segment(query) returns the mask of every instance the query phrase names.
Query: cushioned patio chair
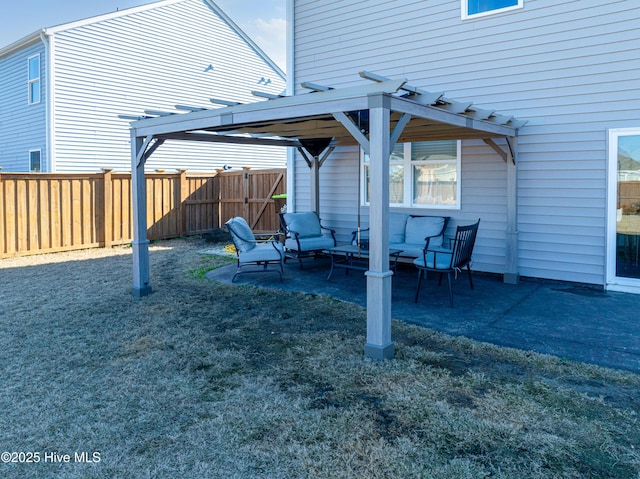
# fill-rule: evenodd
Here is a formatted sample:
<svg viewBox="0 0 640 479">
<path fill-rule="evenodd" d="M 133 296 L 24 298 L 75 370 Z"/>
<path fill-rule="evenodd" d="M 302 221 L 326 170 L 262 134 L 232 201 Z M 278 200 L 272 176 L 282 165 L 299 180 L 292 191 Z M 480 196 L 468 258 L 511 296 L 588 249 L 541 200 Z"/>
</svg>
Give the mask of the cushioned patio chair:
<svg viewBox="0 0 640 479">
<path fill-rule="evenodd" d="M 307 257 L 314 257 L 322 251 L 336 246 L 335 231 L 331 229 L 323 227 L 316 213 L 311 211 L 310 212 L 280 213 L 280 222 L 282 231 L 286 234 L 285 247 L 287 257 L 297 258 L 300 262 L 300 268 L 303 268 L 302 258 Z M 323 231 L 327 232 L 331 235 L 324 235 Z"/>
<path fill-rule="evenodd" d="M 418 281 L 415 299 L 417 303 L 423 275 L 426 279 L 427 272 L 432 271 L 440 274 L 439 283 L 441 286 L 443 274 L 447 275 L 449 292 L 450 306 L 453 307 L 453 297 L 452 274 L 456 279 L 458 273 L 466 266 L 471 289 L 473 289 L 473 285 L 470 266 L 474 246 L 480 221 L 480 219 L 476 223 L 466 226 L 457 226 L 455 237 L 451 241 L 451 246 L 448 250 L 441 246 L 430 250 L 428 238 L 422 256 L 417 258 L 414 263 L 418 269 Z"/>
<path fill-rule="evenodd" d="M 279 266 L 279 272 L 281 282 L 282 280 L 283 267 L 284 259 L 284 250 L 283 246 L 277 239 L 273 239 L 273 235 L 259 235 L 256 237 L 244 218 L 240 217 L 233 217 L 225 223 L 235 247 L 237 256 L 237 269 L 232 279 L 232 283 L 240 273 L 249 272 L 266 272 L 269 264 L 274 264 Z M 245 266 L 262 266 L 262 269 L 253 269 L 245 271 L 240 270 Z M 271 239 L 263 239 L 267 236 Z"/>
</svg>

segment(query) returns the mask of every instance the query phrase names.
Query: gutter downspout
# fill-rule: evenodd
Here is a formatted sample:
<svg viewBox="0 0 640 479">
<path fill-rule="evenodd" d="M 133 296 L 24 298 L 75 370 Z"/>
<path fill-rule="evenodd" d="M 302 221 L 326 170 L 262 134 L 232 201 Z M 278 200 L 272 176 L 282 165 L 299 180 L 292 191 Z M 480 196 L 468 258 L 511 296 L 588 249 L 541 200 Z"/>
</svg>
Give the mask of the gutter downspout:
<svg viewBox="0 0 640 479">
<path fill-rule="evenodd" d="M 295 95 L 295 34 L 295 0 L 287 0 L 287 4 L 286 8 L 287 16 L 286 49 L 286 92 L 288 96 Z M 295 203 L 295 175 L 296 149 L 293 147 L 287 147 L 287 164 L 286 171 L 287 179 L 287 211 L 292 212 L 296 212 Z"/>
<path fill-rule="evenodd" d="M 45 54 L 46 76 L 45 110 L 46 120 L 46 143 L 45 147 L 46 153 L 46 167 L 45 171 L 50 172 L 56 172 L 55 144 L 54 105 L 55 78 L 54 63 L 53 59 L 54 53 L 54 38 L 47 33 L 46 29 L 42 29 L 40 33 L 40 38 L 44 46 Z"/>
</svg>

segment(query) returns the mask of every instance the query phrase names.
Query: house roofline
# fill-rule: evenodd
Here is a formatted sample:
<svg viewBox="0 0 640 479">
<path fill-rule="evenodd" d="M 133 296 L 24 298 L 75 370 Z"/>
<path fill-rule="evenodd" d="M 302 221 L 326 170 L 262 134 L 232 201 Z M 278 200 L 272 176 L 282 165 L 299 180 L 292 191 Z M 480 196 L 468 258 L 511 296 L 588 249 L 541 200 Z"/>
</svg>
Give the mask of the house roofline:
<svg viewBox="0 0 640 479">
<path fill-rule="evenodd" d="M 41 40 L 41 36 L 44 32 L 44 29 L 40 29 L 0 49 L 0 58 L 12 53 L 13 52 L 22 48 L 36 43 Z"/>
<path fill-rule="evenodd" d="M 209 5 L 212 10 L 217 14 L 253 49 L 254 49 L 259 56 L 274 69 L 283 81 L 286 81 L 286 76 L 283 70 L 259 47 L 236 23 L 212 0 L 204 0 L 205 3 Z"/>
<path fill-rule="evenodd" d="M 162 0 L 134 7 L 127 8 L 78 20 L 45 28 L 44 29 L 47 35 L 55 34 L 69 29 L 76 28 L 111 19 L 144 11 L 177 3 L 183 2 L 186 0 Z"/>
<path fill-rule="evenodd" d="M 120 10 L 113 12 L 107 13 L 49 27 L 45 27 L 3 48 L 0 48 L 0 57 L 7 55 L 18 49 L 36 42 L 40 40 L 42 34 L 49 36 L 69 29 L 76 28 L 111 19 L 173 4 L 185 2 L 187 0 L 162 0 L 143 5 Z M 284 81 L 286 80 L 284 71 L 216 4 L 211 0 L 201 0 L 208 6 L 242 38 L 280 77 Z"/>
<path fill-rule="evenodd" d="M 66 30 L 91 24 L 150 9 L 185 1 L 186 0 L 162 0 L 143 5 L 119 10 L 82 19 L 42 28 L 0 49 L 0 57 L 4 56 L 23 47 L 39 41 L 42 34 L 49 36 Z"/>
</svg>

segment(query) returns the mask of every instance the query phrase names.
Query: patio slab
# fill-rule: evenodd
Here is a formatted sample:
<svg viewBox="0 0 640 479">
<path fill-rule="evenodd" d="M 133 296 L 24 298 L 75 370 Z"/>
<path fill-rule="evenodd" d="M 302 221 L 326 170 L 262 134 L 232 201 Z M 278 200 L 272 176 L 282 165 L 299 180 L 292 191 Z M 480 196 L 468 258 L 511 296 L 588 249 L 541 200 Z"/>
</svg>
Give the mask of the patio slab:
<svg viewBox="0 0 640 479">
<path fill-rule="evenodd" d="M 439 288 L 435 276 L 423 282 L 418 303 L 413 302 L 417 280 L 417 270 L 411 265 L 401 264 L 393 279 L 392 294 L 392 318 L 453 335 L 463 336 L 494 344 L 554 355 L 562 358 L 640 373 L 640 322 L 637 315 L 640 310 L 640 295 L 604 291 L 587 285 L 525 278 L 517 285 L 504 284 L 500 276 L 474 273 L 474 290 L 470 290 L 466 274 L 456 280 L 454 286 L 454 308 L 450 308 L 445 283 Z M 245 285 L 324 295 L 366 306 L 366 277 L 359 271 L 335 271 L 330 281 L 326 279 L 331 265 L 327 258 L 306 261 L 302 270 L 296 261 L 286 262 L 283 282 L 279 282 L 277 273 L 267 274 L 242 274 L 231 284 L 236 264 L 213 270 L 206 275 L 208 279 L 226 284 Z"/>
</svg>

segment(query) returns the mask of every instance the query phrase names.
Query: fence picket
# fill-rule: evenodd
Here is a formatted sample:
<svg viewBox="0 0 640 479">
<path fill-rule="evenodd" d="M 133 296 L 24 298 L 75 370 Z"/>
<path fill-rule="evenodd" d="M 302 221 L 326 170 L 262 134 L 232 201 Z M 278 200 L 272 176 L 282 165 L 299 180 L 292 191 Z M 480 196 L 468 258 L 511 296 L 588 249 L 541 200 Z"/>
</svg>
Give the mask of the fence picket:
<svg viewBox="0 0 640 479">
<path fill-rule="evenodd" d="M 103 247 L 131 242 L 132 230 L 131 175 L 106 169 L 95 174 L 29 173 L 0 173 L 0 258 L 4 257 L 63 251 L 82 248 Z M 179 169 L 177 174 L 153 173 L 147 175 L 147 237 L 151 240 L 205 233 L 222 226 L 231 216 L 242 215 L 251 224 L 256 225 L 256 232 L 271 232 L 278 228 L 278 219 L 271 195 L 286 193 L 284 169 L 252 170 L 246 168 L 241 171 L 220 171 L 216 173 L 191 173 Z"/>
</svg>

